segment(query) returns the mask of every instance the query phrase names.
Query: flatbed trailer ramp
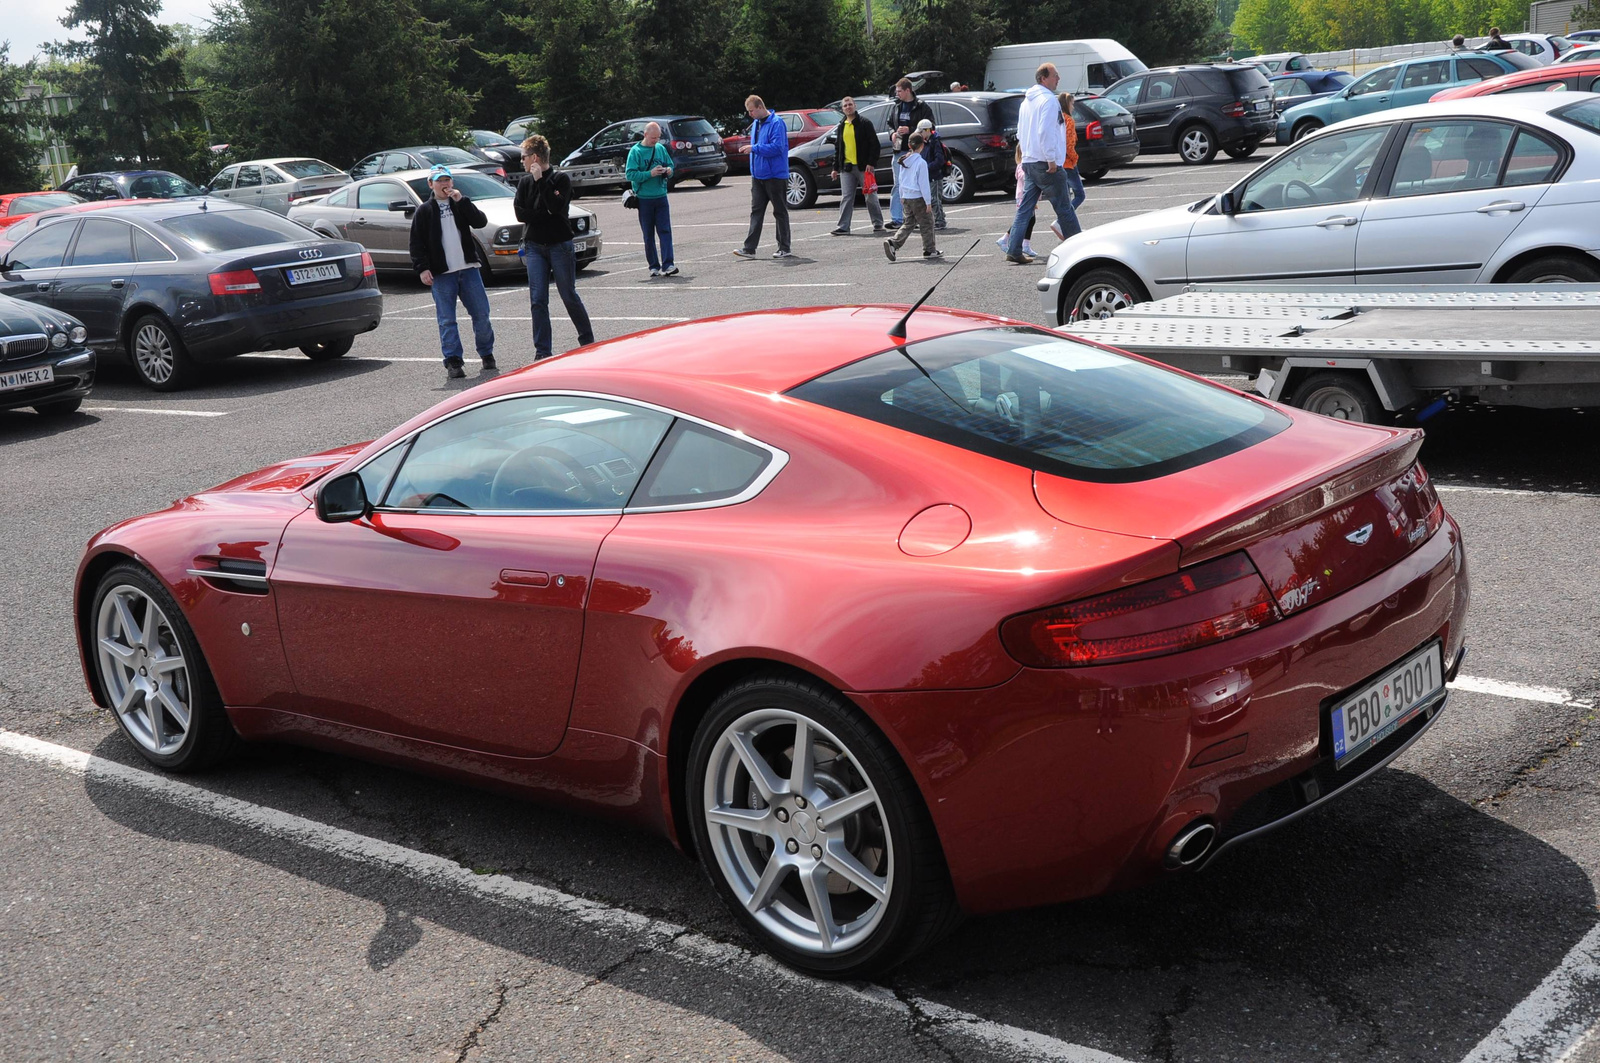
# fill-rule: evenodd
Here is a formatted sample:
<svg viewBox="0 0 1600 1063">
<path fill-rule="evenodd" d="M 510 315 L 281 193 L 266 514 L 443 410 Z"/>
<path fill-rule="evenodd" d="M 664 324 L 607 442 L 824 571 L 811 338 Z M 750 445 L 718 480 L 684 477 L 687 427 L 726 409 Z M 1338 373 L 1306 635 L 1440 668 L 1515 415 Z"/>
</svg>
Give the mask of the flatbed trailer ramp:
<svg viewBox="0 0 1600 1063">
<path fill-rule="evenodd" d="M 1600 406 L 1600 285 L 1395 286 L 1224 286 L 1195 287 L 1175 296 L 1131 306 L 1110 317 L 1070 322 L 1063 330 L 1197 373 L 1249 375 L 1265 396 L 1333 416 L 1375 421 L 1449 397 L 1466 401 L 1545 408 Z"/>
</svg>

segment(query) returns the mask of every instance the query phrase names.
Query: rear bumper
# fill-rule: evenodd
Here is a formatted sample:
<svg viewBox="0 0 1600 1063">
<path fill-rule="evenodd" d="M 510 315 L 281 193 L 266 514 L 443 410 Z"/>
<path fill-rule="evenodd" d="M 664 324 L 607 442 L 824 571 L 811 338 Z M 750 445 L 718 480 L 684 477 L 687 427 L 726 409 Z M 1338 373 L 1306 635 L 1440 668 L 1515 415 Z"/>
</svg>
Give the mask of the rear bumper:
<svg viewBox="0 0 1600 1063">
<path fill-rule="evenodd" d="M 1468 595 L 1466 567 L 1457 527 L 1449 520 L 1439 532 L 1398 565 L 1344 594 L 1248 635 L 1183 654 L 1120 665 L 1064 670 L 1021 669 L 1010 681 L 989 690 L 852 694 L 894 741 L 915 775 L 940 836 L 958 896 L 968 911 L 983 912 L 1060 902 L 1137 884 L 1162 873 L 1164 850 L 1181 828 L 1202 819 L 1218 824 L 1224 842 L 1286 821 L 1333 790 L 1307 795 L 1303 781 L 1331 773 L 1331 740 L 1323 734 L 1328 700 L 1437 637 L 1447 668 L 1461 650 Z M 1415 739 L 1438 712 L 1437 705 L 1349 767 L 1338 793 L 1372 776 L 1393 751 Z"/>
<path fill-rule="evenodd" d="M 1217 130 L 1219 146 L 1230 148 L 1248 142 L 1262 143 L 1274 139 L 1278 116 L 1270 111 L 1263 114 L 1243 118 L 1222 126 Z"/>
<path fill-rule="evenodd" d="M 289 349 L 310 343 L 360 334 L 377 328 L 382 318 L 382 296 L 372 279 L 353 290 L 243 309 L 181 324 L 181 336 L 187 351 L 199 361 L 212 361 L 251 352 Z"/>
<path fill-rule="evenodd" d="M 674 156 L 674 180 L 679 181 L 727 175 L 729 168 L 726 157 L 721 154 L 704 156 Z"/>
<path fill-rule="evenodd" d="M 87 397 L 93 386 L 98 359 L 92 350 L 77 348 L 64 353 L 57 353 L 0 363 L 0 374 L 46 366 L 52 367 L 55 379 L 49 383 L 0 391 L 0 410 L 24 408 L 38 404 Z"/>
<path fill-rule="evenodd" d="M 1098 143 L 1091 147 L 1080 141 L 1078 146 L 1079 170 L 1129 165 L 1140 153 L 1140 146 L 1136 135 L 1131 134 L 1118 140 Z"/>
</svg>

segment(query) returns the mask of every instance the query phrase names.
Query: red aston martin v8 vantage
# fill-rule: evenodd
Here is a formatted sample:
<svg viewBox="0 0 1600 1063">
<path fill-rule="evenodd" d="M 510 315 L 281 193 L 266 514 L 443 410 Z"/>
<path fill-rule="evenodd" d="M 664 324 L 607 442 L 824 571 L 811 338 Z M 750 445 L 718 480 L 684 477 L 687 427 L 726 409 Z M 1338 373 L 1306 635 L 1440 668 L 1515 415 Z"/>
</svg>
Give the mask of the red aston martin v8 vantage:
<svg viewBox="0 0 1600 1063">
<path fill-rule="evenodd" d="M 600 343 L 455 395 L 377 440 L 271 466 L 105 530 L 90 542 L 76 582 L 77 628 L 89 686 L 149 762 L 176 771 L 216 762 L 241 739 L 285 739 L 418 767 L 632 820 L 666 833 L 692 853 L 749 931 L 783 961 L 818 974 L 861 977 L 905 959 L 967 913 L 1076 899 L 1206 863 L 1231 845 L 1300 815 L 1381 769 L 1435 721 L 1461 658 L 1468 583 L 1460 534 L 1416 458 L 1422 433 L 1328 420 L 1044 329 L 949 309 L 917 311 L 902 342 L 887 335 L 905 308 L 865 306 L 773 311 L 691 322 Z"/>
</svg>

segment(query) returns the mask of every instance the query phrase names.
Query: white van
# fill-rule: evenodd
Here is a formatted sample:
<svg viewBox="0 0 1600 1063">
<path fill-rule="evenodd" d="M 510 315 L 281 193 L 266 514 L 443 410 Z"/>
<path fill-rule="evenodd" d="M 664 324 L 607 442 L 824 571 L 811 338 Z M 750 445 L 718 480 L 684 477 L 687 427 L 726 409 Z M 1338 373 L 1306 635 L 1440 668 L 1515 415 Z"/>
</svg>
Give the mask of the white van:
<svg viewBox="0 0 1600 1063">
<path fill-rule="evenodd" d="M 1062 76 L 1058 91 L 1079 93 L 1084 92 L 1100 92 L 1122 78 L 1146 70 L 1146 65 L 1130 51 L 1116 41 L 1108 39 L 1078 39 L 1001 46 L 992 50 L 985 72 L 983 88 L 994 91 L 1025 90 L 1034 84 L 1034 72 L 1044 62 L 1053 62 Z"/>
</svg>

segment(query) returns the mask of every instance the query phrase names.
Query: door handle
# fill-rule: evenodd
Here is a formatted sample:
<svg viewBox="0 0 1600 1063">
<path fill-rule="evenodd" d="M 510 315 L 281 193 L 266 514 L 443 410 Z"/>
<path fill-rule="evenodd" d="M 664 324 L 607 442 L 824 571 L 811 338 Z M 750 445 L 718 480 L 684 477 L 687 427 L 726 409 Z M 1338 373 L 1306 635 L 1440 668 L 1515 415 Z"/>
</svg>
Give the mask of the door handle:
<svg viewBox="0 0 1600 1063">
<path fill-rule="evenodd" d="M 110 281 L 110 286 L 114 289 L 121 289 L 125 287 L 125 279 L 118 278 Z"/>
<path fill-rule="evenodd" d="M 1346 216 L 1339 216 L 1325 219 L 1316 223 L 1317 227 L 1322 227 L 1327 229 L 1349 227 L 1357 224 L 1359 219 Z"/>
<path fill-rule="evenodd" d="M 1519 201 L 1506 201 L 1502 200 L 1489 203 L 1476 209 L 1477 214 L 1491 214 L 1522 211 L 1526 208 L 1526 204 Z"/>
<path fill-rule="evenodd" d="M 36 290 L 40 292 L 46 292 L 50 290 L 51 286 L 51 282 L 37 282 L 35 286 Z"/>
<path fill-rule="evenodd" d="M 537 587 L 548 587 L 552 579 L 547 572 L 540 571 L 513 569 L 501 569 L 499 576 L 499 583 L 511 585 Z"/>
</svg>

